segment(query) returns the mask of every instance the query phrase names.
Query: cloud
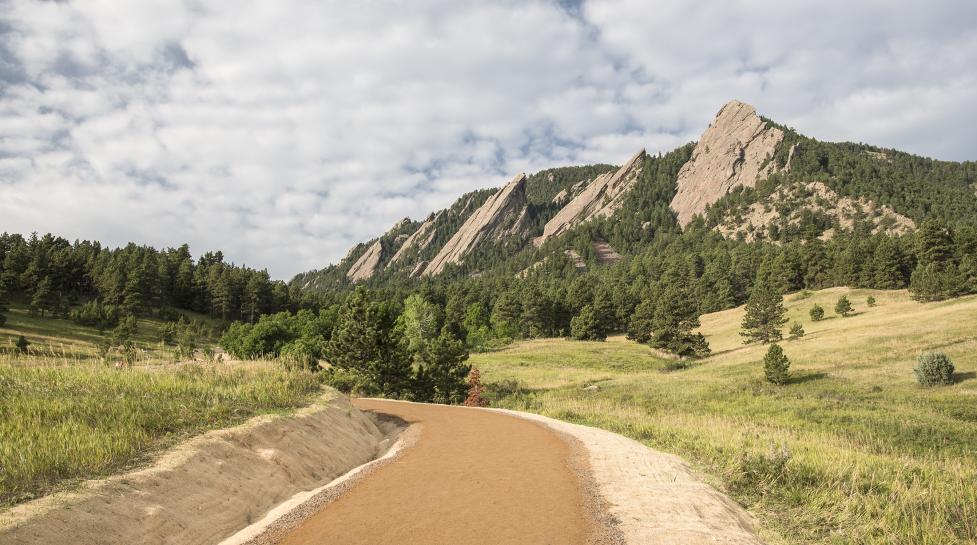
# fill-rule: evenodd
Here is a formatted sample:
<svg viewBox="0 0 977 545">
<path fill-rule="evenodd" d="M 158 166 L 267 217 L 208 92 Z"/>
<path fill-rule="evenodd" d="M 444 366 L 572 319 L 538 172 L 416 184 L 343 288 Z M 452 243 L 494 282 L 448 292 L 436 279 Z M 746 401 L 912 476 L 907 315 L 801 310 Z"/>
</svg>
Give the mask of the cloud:
<svg viewBox="0 0 977 545">
<path fill-rule="evenodd" d="M 279 279 L 339 260 L 350 245 L 381 233 L 405 214 L 420 219 L 471 189 L 501 185 L 515 173 L 568 164 L 622 162 L 640 147 L 663 152 L 697 137 L 722 103 L 733 97 L 753 103 L 766 115 L 818 138 L 866 141 L 948 159 L 972 159 L 977 87 L 977 7 L 970 2 L 933 2 L 923 11 L 911 2 L 762 3 L 754 1 L 647 4 L 637 0 L 442 2 L 434 1 L 354 3 L 316 0 L 124 3 L 104 1 L 43 2 L 8 0 L 0 20 L 0 231 L 51 231 L 71 237 L 171 246 L 187 241 L 196 253 L 218 248 L 236 262 L 266 268 Z"/>
</svg>

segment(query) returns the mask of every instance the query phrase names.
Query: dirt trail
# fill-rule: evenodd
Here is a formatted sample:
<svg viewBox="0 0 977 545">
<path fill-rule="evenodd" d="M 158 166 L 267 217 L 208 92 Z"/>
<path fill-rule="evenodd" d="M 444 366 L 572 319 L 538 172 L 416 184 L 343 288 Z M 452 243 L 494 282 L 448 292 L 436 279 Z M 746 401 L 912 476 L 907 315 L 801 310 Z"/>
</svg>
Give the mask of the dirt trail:
<svg viewBox="0 0 977 545">
<path fill-rule="evenodd" d="M 478 544 L 539 544 L 566 545 L 591 543 L 604 536 L 586 489 L 586 472 L 573 467 L 573 446 L 552 430 L 534 422 L 504 414 L 461 407 L 436 406 L 377 400 L 356 400 L 356 407 L 394 415 L 421 427 L 419 440 L 394 462 L 381 467 L 343 495 L 307 519 L 279 543 L 286 545 L 343 544 L 347 545 Z"/>
</svg>

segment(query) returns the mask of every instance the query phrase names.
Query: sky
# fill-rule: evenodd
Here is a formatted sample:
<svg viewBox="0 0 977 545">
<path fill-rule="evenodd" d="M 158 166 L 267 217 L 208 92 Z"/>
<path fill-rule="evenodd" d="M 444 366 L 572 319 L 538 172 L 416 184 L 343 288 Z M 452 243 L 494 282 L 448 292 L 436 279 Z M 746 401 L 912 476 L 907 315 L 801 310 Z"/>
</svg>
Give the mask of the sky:
<svg viewBox="0 0 977 545">
<path fill-rule="evenodd" d="M 340 260 L 352 245 L 381 234 L 406 215 L 419 220 L 472 189 L 501 186 L 516 173 L 572 164 L 621 163 L 640 148 L 665 152 L 698 137 L 723 104 L 733 98 L 753 104 L 760 113 L 818 139 L 859 141 L 949 160 L 977 160 L 977 3 L 972 0 L 799 1 L 705 0 L 690 2 L 633 0 L 557 1 L 304 0 L 78 1 L 0 0 L 0 232 L 52 232 L 70 239 L 98 240 L 113 246 L 133 242 L 167 248 L 188 242 L 194 255 L 221 248 L 229 261 L 265 269 L 281 280 Z"/>
</svg>

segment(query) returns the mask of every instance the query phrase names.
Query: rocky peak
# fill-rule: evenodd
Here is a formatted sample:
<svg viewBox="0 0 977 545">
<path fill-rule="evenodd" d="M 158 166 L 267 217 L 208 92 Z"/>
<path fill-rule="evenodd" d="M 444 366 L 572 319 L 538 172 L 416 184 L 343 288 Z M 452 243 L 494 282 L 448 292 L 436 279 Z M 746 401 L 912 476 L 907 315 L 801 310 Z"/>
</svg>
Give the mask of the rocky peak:
<svg viewBox="0 0 977 545">
<path fill-rule="evenodd" d="M 641 172 L 647 152 L 643 148 L 628 160 L 625 164 L 616 171 L 608 172 L 597 177 L 584 188 L 545 225 L 542 236 L 536 238 L 534 242 L 538 247 L 548 238 L 561 235 L 577 225 L 599 217 L 609 217 L 620 208 L 627 193 L 635 184 Z"/>
<path fill-rule="evenodd" d="M 697 214 L 703 213 L 707 207 L 728 193 L 732 188 L 742 185 L 751 187 L 771 173 L 773 163 L 767 161 L 783 138 L 784 132 L 759 118 L 753 106 L 734 100 L 722 107 L 695 147 L 690 159 L 681 169 L 677 178 L 677 192 L 670 205 L 677 214 L 679 223 L 684 227 Z"/>
<path fill-rule="evenodd" d="M 431 242 L 435 232 L 434 228 L 436 223 L 443 215 L 446 212 L 443 210 L 429 216 L 414 233 L 407 237 L 390 260 L 388 266 L 397 263 L 410 250 L 415 247 L 421 250 L 425 249 Z"/>
<path fill-rule="evenodd" d="M 350 268 L 347 272 L 347 277 L 353 282 L 355 282 L 369 278 L 375 273 L 378 267 L 382 253 L 382 246 L 381 242 L 378 238 L 367 250 Z"/>
<path fill-rule="evenodd" d="M 424 275 L 437 275 L 450 263 L 461 263 L 464 258 L 476 245 L 485 240 L 496 240 L 513 233 L 513 228 L 523 221 L 527 202 L 525 190 L 526 174 L 519 174 L 494 194 L 472 214 L 432 260 L 424 270 Z"/>
</svg>

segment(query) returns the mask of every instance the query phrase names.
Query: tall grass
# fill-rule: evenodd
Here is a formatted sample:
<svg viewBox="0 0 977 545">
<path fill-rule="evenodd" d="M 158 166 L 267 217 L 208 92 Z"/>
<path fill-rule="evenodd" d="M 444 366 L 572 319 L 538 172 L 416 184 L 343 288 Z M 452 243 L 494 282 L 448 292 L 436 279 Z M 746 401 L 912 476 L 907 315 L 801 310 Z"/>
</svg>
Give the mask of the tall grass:
<svg viewBox="0 0 977 545">
<path fill-rule="evenodd" d="M 781 344 L 792 363 L 793 380 L 781 388 L 762 379 L 761 361 L 765 347 L 743 346 L 738 334 L 742 308 L 704 316 L 702 330 L 717 354 L 685 370 L 667 372 L 668 362 L 621 338 L 598 344 L 551 340 L 523 343 L 501 352 L 473 355 L 472 363 L 481 369 L 496 404 L 605 428 L 686 458 L 712 482 L 758 515 L 764 535 L 770 542 L 838 544 L 977 544 L 977 311 L 977 297 L 926 305 L 911 301 L 906 293 L 835 289 L 787 298 L 791 318 L 803 321 L 808 336 Z M 946 351 L 957 367 L 956 384 L 943 388 L 919 388 L 911 372 L 917 353 L 935 349 Z M 847 294 L 860 314 L 812 323 L 805 313 L 815 303 L 830 309 L 841 294 Z M 493 389 L 492 382 L 517 380 L 522 388 Z M 875 295 L 878 307 L 864 306 L 866 295 Z"/>
<path fill-rule="evenodd" d="M 8 356 L 6 364 L 0 363 L 0 504 L 12 504 L 44 494 L 81 479 L 104 476 L 145 461 L 151 454 L 181 439 L 206 430 L 237 424 L 256 414 L 279 411 L 307 404 L 320 389 L 317 379 L 311 374 L 287 371 L 277 365 L 203 366 L 194 364 L 124 370 L 78 360 L 66 365 L 37 364 L 36 360 Z"/>
</svg>

